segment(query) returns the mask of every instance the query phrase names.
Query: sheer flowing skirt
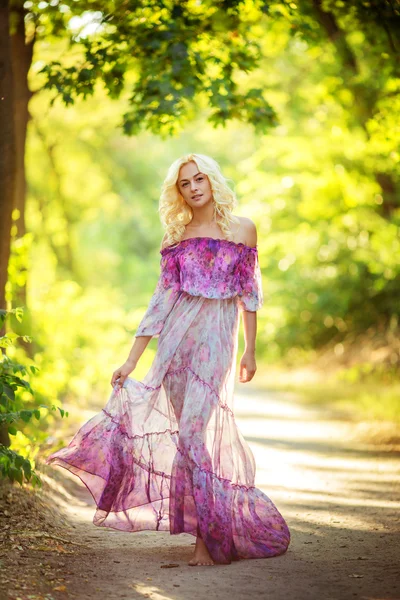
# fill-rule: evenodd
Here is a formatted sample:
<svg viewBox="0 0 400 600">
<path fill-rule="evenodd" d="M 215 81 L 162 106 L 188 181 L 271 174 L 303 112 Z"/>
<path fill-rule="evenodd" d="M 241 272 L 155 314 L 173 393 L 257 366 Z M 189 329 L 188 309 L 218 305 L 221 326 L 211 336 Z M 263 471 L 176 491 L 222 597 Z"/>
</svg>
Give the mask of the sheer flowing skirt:
<svg viewBox="0 0 400 600">
<path fill-rule="evenodd" d="M 83 425 L 68 446 L 52 454 L 45 462 L 67 468 L 83 481 L 93 496 L 97 506 L 93 521 L 95 525 L 133 532 L 148 529 L 177 533 L 201 534 L 215 563 L 226 563 L 242 558 L 269 557 L 285 553 L 290 541 L 289 527 L 272 500 L 255 486 L 255 466 L 253 454 L 236 425 L 233 410 L 239 319 L 237 297 L 223 300 L 190 295 L 182 292 L 167 319 L 159 336 L 156 356 L 150 369 L 141 382 L 129 376 L 120 392 L 113 391 L 104 409 Z"/>
</svg>

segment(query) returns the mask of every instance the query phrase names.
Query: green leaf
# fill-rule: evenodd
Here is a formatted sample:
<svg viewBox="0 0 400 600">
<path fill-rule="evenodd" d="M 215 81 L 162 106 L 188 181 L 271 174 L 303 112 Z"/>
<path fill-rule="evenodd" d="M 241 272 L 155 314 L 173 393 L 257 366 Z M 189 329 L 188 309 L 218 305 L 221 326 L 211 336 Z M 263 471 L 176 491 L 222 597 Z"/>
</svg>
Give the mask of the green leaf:
<svg viewBox="0 0 400 600">
<path fill-rule="evenodd" d="M 15 395 L 14 391 L 10 386 L 6 385 L 4 385 L 4 392 L 9 399 L 13 401 L 15 400 Z"/>
<path fill-rule="evenodd" d="M 23 481 L 23 471 L 20 469 L 16 469 L 15 474 L 15 479 L 22 487 Z"/>
<path fill-rule="evenodd" d="M 15 465 L 18 468 L 22 467 L 23 461 L 24 463 L 24 458 L 20 455 L 17 454 L 14 459 Z"/>
<path fill-rule="evenodd" d="M 22 307 L 17 307 L 15 310 L 15 315 L 18 321 L 21 322 L 22 322 L 22 318 L 24 313 L 24 308 Z"/>
<path fill-rule="evenodd" d="M 21 410 L 19 414 L 20 414 L 20 418 L 25 422 L 29 422 L 32 417 L 33 411 L 31 410 Z"/>
<path fill-rule="evenodd" d="M 31 477 L 32 471 L 30 462 L 26 459 L 25 460 L 22 465 L 26 478 L 28 479 Z"/>
<path fill-rule="evenodd" d="M 14 467 L 15 466 L 10 466 L 10 467 L 8 470 L 8 476 L 11 481 L 15 481 L 19 475 L 19 470 Z"/>
</svg>

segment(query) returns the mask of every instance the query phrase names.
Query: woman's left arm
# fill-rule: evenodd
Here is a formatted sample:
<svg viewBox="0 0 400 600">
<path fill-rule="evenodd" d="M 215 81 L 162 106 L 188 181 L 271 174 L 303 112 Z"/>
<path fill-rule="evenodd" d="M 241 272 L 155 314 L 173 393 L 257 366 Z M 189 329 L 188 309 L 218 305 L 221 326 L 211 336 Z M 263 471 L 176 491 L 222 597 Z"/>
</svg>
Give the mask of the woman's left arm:
<svg viewBox="0 0 400 600">
<path fill-rule="evenodd" d="M 263 305 L 263 297 L 261 273 L 258 257 L 257 238 L 257 232 L 255 224 L 249 219 L 246 219 L 246 244 L 242 258 L 241 269 L 241 290 L 239 302 L 243 319 L 245 345 L 245 349 L 240 362 L 239 382 L 249 382 L 253 377 L 256 371 L 256 357 L 257 311 Z"/>
<path fill-rule="evenodd" d="M 247 382 L 252 379 L 256 371 L 256 360 L 255 356 L 256 352 L 257 315 L 257 312 L 252 312 L 245 310 L 242 311 L 244 329 L 245 349 L 240 362 L 239 382 Z"/>
</svg>

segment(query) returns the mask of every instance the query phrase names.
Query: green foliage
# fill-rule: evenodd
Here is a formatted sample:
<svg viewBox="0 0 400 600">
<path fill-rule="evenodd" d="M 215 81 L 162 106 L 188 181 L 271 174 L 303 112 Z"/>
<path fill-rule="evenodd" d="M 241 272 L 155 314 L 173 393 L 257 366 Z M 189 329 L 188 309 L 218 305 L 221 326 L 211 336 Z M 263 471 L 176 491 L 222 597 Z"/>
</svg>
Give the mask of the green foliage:
<svg viewBox="0 0 400 600">
<path fill-rule="evenodd" d="M 365 331 L 388 346 L 384 365 L 377 366 L 374 352 L 361 360 L 383 379 L 398 369 L 398 325 L 399 269 L 400 95 L 398 61 L 389 37 L 397 44 L 398 10 L 395 4 L 388 26 L 390 2 L 325 2 L 183 3 L 179 6 L 141 3 L 63 2 L 63 12 L 54 4 L 33 2 L 26 22 L 39 25 L 30 84 L 37 92 L 30 103 L 31 120 L 27 150 L 28 196 L 26 219 L 31 242 L 25 244 L 26 262 L 14 246 L 8 288 L 8 302 L 15 305 L 22 271 L 26 267 L 32 357 L 41 369 L 35 375 L 35 399 L 40 405 L 52 400 L 95 410 L 103 405 L 113 370 L 127 358 L 134 330 L 144 312 L 158 276 L 161 231 L 157 213 L 160 184 L 172 160 L 187 152 L 200 151 L 217 159 L 234 185 L 240 202 L 235 213 L 252 218 L 257 224 L 266 303 L 259 313 L 257 353 L 270 362 L 283 359 L 290 364 L 312 357 L 317 349 L 331 344 L 339 356 L 346 344 L 363 347 Z M 24 425 L 24 432 L 38 443 L 46 441 L 46 432 L 56 425 L 50 412 L 39 423 L 33 415 Z M 149 366 L 157 344 L 152 343 L 132 376 L 140 378 Z M 26 361 L 22 348 L 10 344 L 7 349 L 18 365 Z M 353 377 L 365 378 L 365 367 L 348 369 Z M 126 132 L 136 134 L 129 138 L 116 129 L 123 114 Z M 69 106 L 51 101 L 57 89 Z M 178 134 L 162 141 L 152 132 Z M 248 128 L 255 119 L 260 129 Z M 224 20 L 225 9 L 234 11 Z M 212 126 L 226 124 L 219 132 Z M 46 75 L 49 89 L 43 89 Z"/>
<path fill-rule="evenodd" d="M 259 204 L 264 204 L 263 217 L 260 221 L 261 249 L 268 294 L 266 311 L 269 321 L 261 334 L 272 355 L 290 357 L 329 344 L 336 345 L 339 353 L 341 343 L 357 344 L 358 337 L 366 330 L 385 333 L 386 345 L 398 328 L 398 305 L 400 265 L 400 181 L 399 130 L 396 124 L 400 110 L 399 78 L 397 54 L 390 43 L 390 31 L 399 30 L 399 8 L 387 28 L 381 18 L 375 18 L 376 3 L 352 3 L 354 10 L 349 14 L 347 2 L 312 3 L 320 8 L 316 12 L 309 3 L 300 3 L 297 16 L 292 12 L 296 33 L 291 40 L 278 35 L 276 46 L 266 39 L 264 50 L 266 57 L 261 66 L 277 72 L 276 62 L 280 66 L 279 89 L 289 91 L 279 97 L 283 122 L 268 143 L 260 144 L 255 155 L 248 159 L 240 189 L 254 214 Z M 385 369 L 389 369 L 400 361 L 398 350 L 394 347 Z M 302 30 L 303 23 L 308 23 L 310 27 Z"/>
<path fill-rule="evenodd" d="M 90 370 L 85 363 L 93 353 L 111 367 L 118 362 L 103 336 L 119 349 L 124 342 L 124 326 L 132 333 L 151 293 L 157 276 L 160 227 L 155 227 L 159 186 L 173 157 L 195 148 L 216 158 L 236 185 L 240 203 L 237 213 L 252 216 L 258 225 L 259 245 L 266 299 L 260 318 L 259 347 L 268 360 L 294 356 L 298 352 L 355 339 L 368 328 L 387 328 L 397 313 L 399 261 L 399 212 L 387 189 L 382 189 L 382 173 L 388 176 L 395 191 L 399 180 L 399 133 L 396 127 L 400 106 L 392 92 L 398 88 L 394 60 L 380 57 L 387 35 L 379 20 L 373 26 L 378 44 L 373 44 L 355 18 L 344 18 L 337 6 L 330 20 L 347 38 L 347 50 L 357 62 L 357 69 L 343 71 L 343 60 L 313 12 L 290 10 L 290 21 L 277 17 L 272 6 L 267 19 L 252 28 L 252 34 L 259 39 L 263 57 L 250 77 L 249 86 L 267 89 L 283 123 L 267 135 L 256 135 L 243 125 L 230 123 L 221 134 L 205 124 L 214 109 L 204 106 L 197 119 L 178 136 L 163 142 L 144 132 L 128 142 L 114 130 L 129 100 L 126 96 L 109 105 L 101 89 L 83 103 L 78 100 L 66 110 L 58 103 L 47 113 L 47 95 L 36 96 L 31 106 L 39 136 L 32 127 L 29 176 L 31 189 L 30 222 L 41 249 L 36 248 L 32 281 L 42 281 L 35 294 L 44 314 L 53 314 L 49 333 L 36 335 L 50 370 L 63 363 L 59 394 L 67 394 L 78 372 L 86 374 L 73 385 L 73 394 L 98 386 L 98 360 Z M 63 299 L 68 297 L 87 325 L 83 335 L 68 324 L 59 323 L 63 343 L 56 336 L 50 350 L 45 339 L 57 322 L 58 312 L 65 313 Z M 38 58 L 53 63 L 49 50 L 38 46 Z M 112 301 L 114 321 L 101 317 Z M 310 22 L 310 30 L 297 29 L 299 23 Z M 72 285 L 79 286 L 79 294 L 68 295 Z M 54 44 L 53 55 L 60 55 L 60 48 Z M 46 181 L 39 175 L 45 170 L 49 174 Z"/>
<path fill-rule="evenodd" d="M 30 481 L 34 487 L 40 486 L 40 479 L 36 473 L 32 471 L 30 460 L 24 458 L 19 454 L 0 444 L 0 475 L 4 478 L 8 477 L 12 481 L 17 481 L 22 486 L 25 478 L 26 481 Z"/>
<path fill-rule="evenodd" d="M 53 99 L 60 97 L 66 105 L 72 104 L 76 98 L 85 98 L 94 94 L 97 82 L 101 82 L 110 97 L 116 99 L 126 89 L 130 96 L 128 109 L 123 116 L 123 131 L 131 136 L 143 129 L 165 136 L 178 131 L 192 116 L 196 106 L 208 105 L 211 109 L 209 120 L 214 126 L 223 125 L 229 120 L 236 119 L 252 124 L 257 131 L 265 132 L 278 123 L 277 115 L 265 96 L 263 88 L 239 85 L 236 80 L 256 69 L 260 56 L 259 42 L 251 30 L 263 15 L 263 4 L 240 0 L 194 3 L 190 0 L 176 3 L 143 0 L 139 2 L 63 3 L 64 35 L 69 38 L 70 45 L 67 56 L 44 65 L 40 72 L 44 77 L 43 88 L 57 92 Z M 54 10 L 43 2 L 35 3 L 30 8 L 36 19 L 53 22 Z M 70 24 L 80 18 L 82 26 L 76 29 Z M 59 20 L 55 29 L 60 33 Z M 92 24 L 94 31 L 87 31 Z"/>
<path fill-rule="evenodd" d="M 39 422 L 42 418 L 39 408 L 44 408 L 48 411 L 50 407 L 42 404 L 26 409 L 26 401 L 27 395 L 33 397 L 34 393 L 29 381 L 23 377 L 36 374 L 39 370 L 35 365 L 26 366 L 11 359 L 3 352 L 0 364 L 0 427 L 6 426 L 9 435 L 16 436 L 24 428 L 24 424 L 29 422 L 35 417 Z M 33 462 L 18 452 L 0 443 L 0 474 L 3 478 L 7 477 L 12 481 L 18 481 L 22 486 L 24 481 L 31 482 L 34 487 L 42 484 L 40 478 L 32 468 Z M 26 341 L 31 341 L 30 336 L 19 336 L 12 333 L 8 333 L 0 338 L 0 347 L 9 349 L 13 347 L 17 339 L 21 337 Z M 0 310 L 0 327 L 4 326 L 7 316 L 14 315 L 18 321 L 22 322 L 23 310 L 22 306 L 8 310 Z M 68 416 L 68 412 L 58 407 L 61 417 Z M 52 411 L 58 408 L 52 405 Z"/>
</svg>

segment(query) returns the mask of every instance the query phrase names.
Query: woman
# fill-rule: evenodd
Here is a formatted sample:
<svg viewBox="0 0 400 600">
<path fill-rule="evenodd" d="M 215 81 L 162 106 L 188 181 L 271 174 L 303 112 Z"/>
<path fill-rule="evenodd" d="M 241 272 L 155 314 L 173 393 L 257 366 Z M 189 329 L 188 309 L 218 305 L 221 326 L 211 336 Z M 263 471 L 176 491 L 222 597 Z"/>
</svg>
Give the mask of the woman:
<svg viewBox="0 0 400 600">
<path fill-rule="evenodd" d="M 161 274 L 147 310 L 138 327 L 128 360 L 112 374 L 113 391 L 105 408 L 78 431 L 68 446 L 52 454 L 46 461 L 66 468 L 82 479 L 94 497 L 97 507 L 93 524 L 132 532 L 147 529 L 169 531 L 172 535 L 185 532 L 196 536 L 195 551 L 188 565 L 228 564 L 233 560 L 276 556 L 285 552 L 290 542 L 289 528 L 273 502 L 254 485 L 255 466 L 253 454 L 237 427 L 233 412 L 233 396 L 240 313 L 244 322 L 245 351 L 241 359 L 239 379 L 243 383 L 251 380 L 256 372 L 255 345 L 257 324 L 256 313 L 263 303 L 256 228 L 250 219 L 232 215 L 236 200 L 215 160 L 203 155 L 191 154 L 174 161 L 164 182 L 160 202 L 160 216 L 166 231 L 161 247 Z M 157 353 L 150 369 L 142 382 L 129 376 L 152 337 L 158 337 Z"/>
</svg>

